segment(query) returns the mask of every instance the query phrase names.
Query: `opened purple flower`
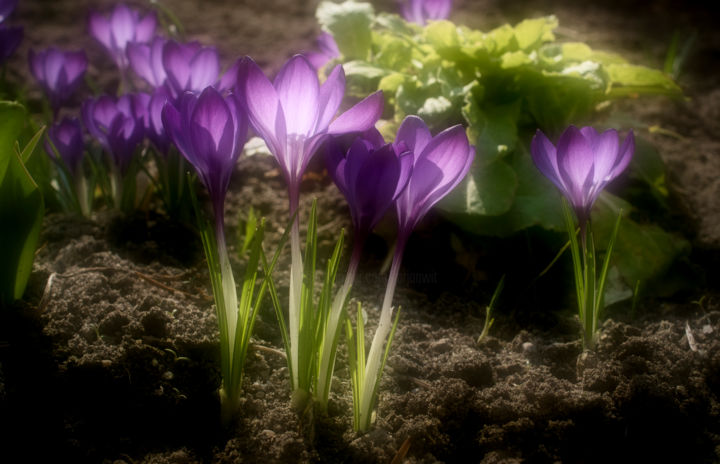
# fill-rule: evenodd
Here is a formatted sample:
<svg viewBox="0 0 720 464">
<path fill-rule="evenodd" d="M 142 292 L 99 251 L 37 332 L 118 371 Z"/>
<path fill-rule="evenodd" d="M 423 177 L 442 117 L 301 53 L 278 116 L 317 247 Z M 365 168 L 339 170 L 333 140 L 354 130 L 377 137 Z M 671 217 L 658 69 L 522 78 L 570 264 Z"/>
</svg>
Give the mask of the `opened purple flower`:
<svg viewBox="0 0 720 464">
<path fill-rule="evenodd" d="M 349 205 L 354 227 L 358 235 L 363 236 L 373 229 L 405 188 L 412 172 L 413 156 L 404 143 L 385 143 L 380 133 L 374 127 L 356 139 L 345 155 L 339 146 L 329 148 L 326 160 L 328 171 L 338 187 L 347 199 Z"/>
<path fill-rule="evenodd" d="M 23 35 L 23 28 L 20 26 L 8 26 L 0 25 L 0 63 L 4 62 L 11 57 L 22 41 Z"/>
<path fill-rule="evenodd" d="M 166 104 L 162 112 L 162 118 L 167 134 L 187 160 L 195 167 L 213 202 L 217 224 L 222 226 L 224 201 L 233 169 L 247 137 L 248 120 L 244 112 L 238 110 L 237 105 L 233 96 L 223 97 L 214 87 L 207 87 L 199 96 L 189 93 L 183 94 L 176 105 Z"/>
<path fill-rule="evenodd" d="M 319 70 L 323 67 L 330 61 L 340 56 L 340 52 L 337 44 L 333 36 L 327 32 L 323 32 L 316 40 L 317 47 L 317 51 L 305 53 L 306 57 L 315 68 Z"/>
<path fill-rule="evenodd" d="M 36 53 L 30 49 L 29 56 L 30 71 L 46 93 L 55 112 L 69 99 L 82 80 L 88 64 L 84 51 L 65 52 L 53 47 Z"/>
<path fill-rule="evenodd" d="M 127 56 L 130 67 L 141 78 L 154 88 L 160 87 L 165 83 L 167 75 L 162 61 L 163 48 L 167 40 L 156 35 L 150 43 L 131 42 L 127 44 Z"/>
<path fill-rule="evenodd" d="M 84 153 L 83 133 L 80 121 L 76 118 L 64 118 L 63 120 L 50 126 L 47 131 L 46 148 L 46 153 L 55 160 L 58 153 L 63 162 L 74 176 L 78 173 Z"/>
<path fill-rule="evenodd" d="M 414 155 L 413 171 L 408 186 L 398 199 L 396 205 L 401 236 L 408 235 L 433 206 L 456 186 L 468 172 L 475 155 L 475 148 L 469 144 L 464 128 L 460 124 L 444 130 L 433 138 L 423 120 L 415 116 L 408 116 L 403 121 L 398 131 L 395 143 L 404 143 Z"/>
<path fill-rule="evenodd" d="M 341 66 L 336 66 L 321 86 L 316 71 L 305 57 L 297 54 L 283 66 L 272 84 L 252 59 L 246 58 L 241 66 L 238 83 L 239 90 L 246 100 L 250 122 L 267 144 L 269 149 L 278 162 L 290 189 L 292 213 L 297 202 L 301 177 L 310 160 L 327 136 L 366 131 L 373 126 L 382 113 L 383 103 L 382 92 L 372 94 L 333 120 L 343 98 L 345 87 L 345 76 Z"/>
<path fill-rule="evenodd" d="M 184 44 L 173 41 L 167 41 L 162 50 L 162 61 L 167 77 L 167 82 L 175 98 L 186 91 L 198 94 L 204 89 L 217 83 L 220 70 L 219 59 L 217 51 L 214 47 L 202 47 L 199 43 L 195 42 Z"/>
<path fill-rule="evenodd" d="M 452 6 L 452 0 L 402 0 L 400 7 L 402 15 L 406 20 L 424 26 L 428 20 L 438 20 L 445 19 L 449 16 Z"/>
<path fill-rule="evenodd" d="M 132 159 L 135 150 L 142 140 L 145 134 L 143 120 L 150 97 L 144 94 L 126 94 L 116 99 L 109 96 L 102 96 L 96 99 L 89 99 L 82 105 L 82 116 L 84 124 L 89 132 L 109 153 L 120 174 L 124 175 Z"/>
<path fill-rule="evenodd" d="M 4 22 L 9 16 L 12 12 L 16 6 L 18 0 L 0 0 L 0 23 Z"/>
<path fill-rule="evenodd" d="M 127 69 L 128 61 L 126 54 L 126 48 L 129 42 L 149 42 L 155 35 L 157 20 L 155 13 L 151 12 L 141 17 L 140 12 L 121 3 L 116 5 L 108 18 L 97 12 L 92 12 L 89 17 L 88 26 L 91 35 L 102 44 L 105 49 L 109 52 L 121 70 Z"/>
<path fill-rule="evenodd" d="M 620 146 L 617 130 L 611 129 L 599 134 L 592 126 L 579 128 L 570 125 L 560 137 L 556 148 L 539 129 L 531 142 L 531 151 L 534 162 L 540 171 L 551 180 L 568 200 L 574 209 L 581 227 L 584 228 L 595 200 L 606 185 L 624 171 L 632 158 L 635 144 L 632 130 Z"/>
</svg>

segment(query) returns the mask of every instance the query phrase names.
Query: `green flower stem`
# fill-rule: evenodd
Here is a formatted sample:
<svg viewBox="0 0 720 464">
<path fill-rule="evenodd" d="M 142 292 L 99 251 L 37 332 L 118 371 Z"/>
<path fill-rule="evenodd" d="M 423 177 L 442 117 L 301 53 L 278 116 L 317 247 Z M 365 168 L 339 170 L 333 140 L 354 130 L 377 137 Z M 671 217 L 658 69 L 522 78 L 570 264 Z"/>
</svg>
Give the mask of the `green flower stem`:
<svg viewBox="0 0 720 464">
<path fill-rule="evenodd" d="M 81 214 L 86 217 L 90 217 L 90 201 L 86 177 L 82 172 L 78 172 L 75 178 L 75 191 L 80 209 Z"/>
<path fill-rule="evenodd" d="M 218 318 L 224 322 L 221 326 L 221 343 L 226 340 L 226 345 L 221 348 L 227 357 L 229 365 L 232 366 L 233 362 L 233 348 L 235 344 L 235 336 L 237 327 L 238 309 L 237 291 L 225 239 L 224 228 L 224 214 L 216 212 L 216 225 L 215 229 L 216 235 L 218 257 L 221 276 L 224 308 L 218 308 L 218 316 L 222 312 L 222 317 Z M 221 205 L 218 209 L 222 209 Z"/>
<path fill-rule="evenodd" d="M 292 223 L 290 236 L 291 248 L 291 263 L 289 297 L 289 330 L 290 346 L 291 352 L 289 361 L 291 373 L 291 381 L 293 392 L 302 386 L 300 386 L 299 358 L 300 328 L 303 273 L 303 265 L 299 228 L 299 219 L 296 213 L 299 207 L 299 191 L 296 189 L 291 189 L 290 194 L 290 215 L 295 217 Z"/>
<path fill-rule="evenodd" d="M 344 310 L 349 293 L 355 280 L 364 243 L 364 236 L 358 235 L 355 241 L 345 280 L 342 286 L 334 297 L 326 327 L 324 340 L 322 342 L 322 349 L 315 395 L 322 408 L 326 410 L 329 395 L 336 357 L 338 340 L 343 319 L 346 314 Z"/>
<path fill-rule="evenodd" d="M 392 301 L 396 286 L 403 254 L 407 239 L 406 236 L 401 235 L 398 239 L 391 267 L 379 321 L 367 359 L 364 382 L 360 393 L 359 430 L 366 430 L 370 427 L 374 400 L 377 392 L 377 387 L 381 373 L 384 347 L 388 337 L 393 327 L 392 310 Z"/>
</svg>

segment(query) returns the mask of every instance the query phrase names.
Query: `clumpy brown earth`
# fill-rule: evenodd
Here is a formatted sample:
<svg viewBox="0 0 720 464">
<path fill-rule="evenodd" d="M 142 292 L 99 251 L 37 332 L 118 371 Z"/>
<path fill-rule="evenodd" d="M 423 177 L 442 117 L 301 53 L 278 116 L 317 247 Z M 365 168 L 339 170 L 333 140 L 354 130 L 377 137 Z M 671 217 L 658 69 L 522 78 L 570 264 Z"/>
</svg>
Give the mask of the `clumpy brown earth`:
<svg viewBox="0 0 720 464">
<path fill-rule="evenodd" d="M 718 60 L 719 34 L 709 29 L 711 14 L 696 3 L 676 12 L 670 2 L 594 5 L 567 2 L 457 1 L 456 21 L 485 29 L 533 15 L 556 13 L 566 37 L 625 54 L 644 63 L 659 67 L 673 31 L 697 29 L 698 39 L 681 80 L 689 100 L 629 103 L 622 108 L 647 126 L 658 125 L 681 136 L 675 137 L 637 130 L 652 140 L 667 163 L 677 218 L 695 250 L 688 260 L 698 286 L 670 299 L 644 299 L 633 312 L 629 304 L 613 309 L 604 325 L 596 352 L 583 354 L 570 301 L 556 297 L 570 288 L 551 279 L 530 285 L 508 283 L 489 337 L 478 345 L 476 340 L 496 277 L 488 243 L 478 245 L 488 253 L 468 269 L 466 256 L 455 256 L 450 237 L 469 238 L 435 216 L 410 241 L 395 301 L 403 311 L 382 384 L 376 426 L 361 436 L 352 432 L 352 406 L 345 351 L 342 347 L 327 416 L 291 410 L 288 374 L 275 315 L 268 304 L 261 310 L 248 360 L 241 411 L 229 429 L 219 426 L 217 325 L 199 238 L 190 230 L 150 210 L 127 217 L 103 211 L 88 219 L 48 214 L 26 298 L 0 314 L 0 462 L 176 463 L 337 462 L 534 462 L 718 462 L 720 458 L 720 296 L 716 266 L 720 259 L 720 169 Z M 270 72 L 294 51 L 310 48 L 315 35 L 314 2 L 268 1 L 167 1 L 187 27 L 188 36 L 218 45 L 228 65 L 239 54 L 250 54 Z M 254 157 L 241 160 L 230 193 L 227 210 L 231 238 L 251 205 L 267 219 L 271 244 L 287 221 L 284 185 L 270 158 Z M 21 1 L 15 19 L 26 24 L 26 47 L 84 45 L 81 24 L 90 2 L 68 0 L 49 2 Z M 319 199 L 322 253 L 328 253 L 338 228 L 350 226 L 342 197 L 324 176 L 316 175 L 304 182 L 303 215 L 313 196 Z M 388 248 L 383 238 L 372 237 L 353 294 L 365 308 L 373 328 L 385 280 L 377 272 Z M 95 46 L 88 45 L 93 77 L 104 83 L 110 65 Z M 281 298 L 287 294 L 287 257 L 282 258 L 277 275 Z M 541 257 L 528 274 L 536 274 L 548 262 Z M 385 0 L 378 8 L 392 9 L 392 2 Z"/>
</svg>

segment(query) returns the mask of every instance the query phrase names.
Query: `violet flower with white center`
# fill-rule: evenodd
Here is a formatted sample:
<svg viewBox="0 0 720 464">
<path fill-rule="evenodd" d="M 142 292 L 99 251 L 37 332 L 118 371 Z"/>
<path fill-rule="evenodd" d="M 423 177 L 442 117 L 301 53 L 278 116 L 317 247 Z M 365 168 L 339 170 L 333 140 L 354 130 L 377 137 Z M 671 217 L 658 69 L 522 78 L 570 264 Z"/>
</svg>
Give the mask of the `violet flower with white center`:
<svg viewBox="0 0 720 464">
<path fill-rule="evenodd" d="M 17 4 L 17 0 L 0 0 L 0 23 L 4 22 L 9 16 L 13 11 Z"/>
<path fill-rule="evenodd" d="M 332 348 L 336 343 L 345 313 L 344 308 L 350 289 L 354 282 L 361 254 L 366 237 L 375 227 L 406 187 L 412 171 L 413 155 L 402 142 L 396 144 L 386 143 L 377 129 L 372 128 L 357 138 L 347 151 L 338 143 L 329 142 L 326 157 L 326 165 L 330 175 L 348 202 L 353 223 L 354 235 L 353 249 L 344 284 L 334 297 L 326 328 L 324 332 L 326 341 L 320 359 L 316 396 L 324 408 L 327 404 L 336 353 Z"/>
<path fill-rule="evenodd" d="M 221 294 L 214 288 L 221 336 L 221 357 L 223 384 L 220 390 L 224 417 L 232 414 L 237 407 L 239 398 L 242 366 L 244 354 L 236 352 L 236 332 L 238 328 L 243 332 L 238 335 L 247 343 L 252 325 L 238 324 L 238 298 L 224 234 L 224 203 L 232 172 L 247 137 L 248 122 L 245 113 L 239 110 L 233 96 L 224 97 L 214 88 L 209 86 L 198 96 L 188 92 L 182 95 L 176 104 L 166 104 L 162 112 L 162 117 L 166 131 L 181 153 L 195 168 L 202 182 L 207 189 L 214 209 L 216 250 L 221 280 Z M 240 314 L 243 322 L 248 315 Z M 209 256 L 208 261 L 213 262 L 214 257 Z M 236 369 L 235 364 L 239 365 L 240 374 Z"/>
<path fill-rule="evenodd" d="M 0 25 L 0 64 L 4 63 L 7 59 L 11 57 L 22 41 L 24 33 L 22 26 L 10 26 Z"/>
<path fill-rule="evenodd" d="M 415 227 L 431 208 L 435 204 L 446 195 L 465 177 L 475 157 L 475 148 L 469 144 L 464 128 L 460 124 L 444 130 L 433 138 L 424 122 L 416 116 L 408 116 L 403 120 L 396 137 L 395 146 L 411 152 L 413 157 L 412 173 L 408 183 L 395 202 L 398 219 L 398 237 L 381 311 L 380 318 L 367 359 L 363 378 L 358 378 L 360 384 L 353 387 L 359 389 L 358 397 L 359 405 L 355 404 L 356 412 L 356 429 L 365 430 L 370 426 L 372 410 L 378 382 L 381 373 L 384 348 L 392 329 L 392 302 L 405 246 L 410 235 Z"/>
<path fill-rule="evenodd" d="M 450 14 L 452 6 L 452 0 L 402 0 L 400 6 L 402 15 L 408 22 L 412 22 L 422 26 L 426 25 L 428 20 L 436 20 L 447 19 Z"/>
<path fill-rule="evenodd" d="M 619 228 L 622 210 L 619 214 L 606 249 L 604 262 L 598 275 L 596 265 L 596 255 L 590 220 L 592 207 L 602 190 L 626 169 L 633 155 L 635 146 L 633 131 L 629 132 L 621 146 L 617 130 L 611 129 L 599 134 L 594 128 L 569 126 L 560 137 L 556 148 L 539 129 L 531 142 L 531 154 L 538 169 L 556 185 L 566 199 L 563 203 L 573 262 L 579 318 L 583 329 L 583 344 L 586 349 L 593 349 L 597 336 L 599 314 L 604 305 L 604 289 L 612 251 Z M 574 211 L 577 221 L 576 225 L 568 206 L 568 202 Z M 577 226 L 579 226 L 580 244 L 577 239 Z"/>
<path fill-rule="evenodd" d="M 126 51 L 130 68 L 140 77 L 152 87 L 157 88 L 161 86 L 165 83 L 167 76 L 162 60 L 163 48 L 167 40 L 159 36 L 155 36 L 150 43 L 132 42 L 128 43 Z"/>
<path fill-rule="evenodd" d="M 174 98 L 179 97 L 184 92 L 188 91 L 198 94 L 205 88 L 216 84 L 220 71 L 219 57 L 216 49 L 212 47 L 202 47 L 199 43 L 195 42 L 184 44 L 169 40 L 164 45 L 162 51 L 162 62 L 167 78 L 167 84 L 171 91 Z"/>
<path fill-rule="evenodd" d="M 336 58 L 340 57 L 340 52 L 337 44 L 333 36 L 327 32 L 323 32 L 316 40 L 317 47 L 317 51 L 306 52 L 305 55 L 315 69 L 319 70 L 325 66 L 330 61 Z"/>
<path fill-rule="evenodd" d="M 634 136 L 632 130 L 620 146 L 617 130 L 611 129 L 600 134 L 593 127 L 583 127 L 579 129 L 574 126 L 569 126 L 560 137 L 556 148 L 539 129 L 531 142 L 531 151 L 534 162 L 540 171 L 553 182 L 570 203 L 583 231 L 590 216 L 590 212 L 595 201 L 602 190 L 628 166 L 634 151 Z"/>
<path fill-rule="evenodd" d="M 144 43 L 152 40 L 155 35 L 157 23 L 157 18 L 154 11 L 141 16 L 140 12 L 130 8 L 125 3 L 118 3 L 108 17 L 96 12 L 90 13 L 88 20 L 88 29 L 90 33 L 110 54 L 122 72 L 128 67 L 128 59 L 126 53 L 126 48 L 129 43 L 134 42 Z"/>
<path fill-rule="evenodd" d="M 29 61 L 31 73 L 43 89 L 49 99 L 55 115 L 63 104 L 68 101 L 72 94 L 81 82 L 86 71 L 88 62 L 84 51 L 62 51 L 54 47 L 39 52 L 29 51 Z"/>
<path fill-rule="evenodd" d="M 286 62 L 272 83 L 249 56 L 241 63 L 238 79 L 238 93 L 244 97 L 250 121 L 255 130 L 265 141 L 270 151 L 276 159 L 288 185 L 291 216 L 295 215 L 299 202 L 299 192 L 302 175 L 313 155 L 328 136 L 364 131 L 374 126 L 382 113 L 383 99 L 381 91 L 372 94 L 333 120 L 343 99 L 345 88 L 345 76 L 341 66 L 336 66 L 321 86 L 315 69 L 305 57 L 297 55 Z M 290 275 L 289 322 L 290 353 L 288 359 L 293 390 L 309 390 L 311 385 L 300 385 L 299 360 L 300 344 L 301 298 L 303 267 L 300 246 L 299 221 L 296 216 L 290 234 L 292 267 Z"/>
</svg>

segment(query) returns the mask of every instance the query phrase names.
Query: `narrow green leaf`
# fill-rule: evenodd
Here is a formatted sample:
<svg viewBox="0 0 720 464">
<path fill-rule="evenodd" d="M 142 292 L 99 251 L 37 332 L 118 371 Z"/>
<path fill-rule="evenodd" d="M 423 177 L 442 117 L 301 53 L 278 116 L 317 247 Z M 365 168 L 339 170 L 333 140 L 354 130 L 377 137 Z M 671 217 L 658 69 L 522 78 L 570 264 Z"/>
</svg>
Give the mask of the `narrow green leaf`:
<svg viewBox="0 0 720 464">
<path fill-rule="evenodd" d="M 325 1 L 318 6 L 316 16 L 323 29 L 329 31 L 334 37 L 340 51 L 346 59 L 359 59 L 364 60 L 368 58 L 370 54 L 372 39 L 370 26 L 374 17 L 374 9 L 370 3 L 347 1 L 340 3 Z"/>
</svg>

